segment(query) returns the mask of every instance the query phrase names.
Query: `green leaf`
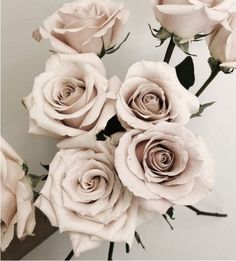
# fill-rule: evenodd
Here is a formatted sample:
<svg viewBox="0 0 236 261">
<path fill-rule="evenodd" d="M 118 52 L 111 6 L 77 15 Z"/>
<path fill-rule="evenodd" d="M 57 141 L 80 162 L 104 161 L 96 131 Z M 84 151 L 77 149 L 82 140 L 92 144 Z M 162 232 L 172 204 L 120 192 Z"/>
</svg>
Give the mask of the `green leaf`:
<svg viewBox="0 0 236 261">
<path fill-rule="evenodd" d="M 171 207 L 167 210 L 166 215 L 168 215 L 172 220 L 176 219 L 174 217 L 174 209 L 175 208 Z"/>
<path fill-rule="evenodd" d="M 102 49 L 99 55 L 97 56 L 101 59 L 104 55 L 105 57 L 106 52 L 104 42 L 103 40 L 103 44 Z"/>
<path fill-rule="evenodd" d="M 207 107 L 209 107 L 215 103 L 215 101 L 213 102 L 211 102 L 200 105 L 199 111 L 191 116 L 191 118 L 197 117 L 201 117 L 202 115 L 202 114 Z"/>
<path fill-rule="evenodd" d="M 160 42 L 160 44 L 155 47 L 160 47 L 165 41 L 166 40 L 172 36 L 172 34 L 167 31 L 167 30 L 162 27 L 159 30 L 152 28 L 150 24 L 148 24 L 150 31 L 153 37 L 158 39 Z"/>
<path fill-rule="evenodd" d="M 37 186 L 41 181 L 45 180 L 45 178 L 49 175 L 43 175 L 39 176 L 34 174 L 27 174 L 27 177 L 29 182 L 33 188 Z"/>
<path fill-rule="evenodd" d="M 107 138 L 105 134 L 105 132 L 106 131 L 102 130 L 96 135 L 96 140 L 101 141 L 105 141 Z"/>
<path fill-rule="evenodd" d="M 165 220 L 171 229 L 172 231 L 174 229 L 170 222 L 169 221 L 166 215 L 164 214 L 162 215 Z"/>
<path fill-rule="evenodd" d="M 196 56 L 195 54 L 191 54 L 189 51 L 189 45 L 190 41 L 187 39 L 183 39 L 175 35 L 174 34 L 173 39 L 174 43 L 186 54 L 190 56 Z"/>
<path fill-rule="evenodd" d="M 29 169 L 25 161 L 24 163 L 23 161 L 22 168 L 25 173 L 26 174 L 27 174 Z"/>
<path fill-rule="evenodd" d="M 191 56 L 187 56 L 180 64 L 176 66 L 176 73 L 178 78 L 180 82 L 187 90 L 192 86 L 194 85 L 195 81 L 194 65 L 193 60 Z"/>
<path fill-rule="evenodd" d="M 137 242 L 137 243 L 141 245 L 144 250 L 145 248 L 145 247 L 141 240 L 141 239 L 137 231 L 135 231 L 135 238 Z"/>
<path fill-rule="evenodd" d="M 201 41 L 202 40 L 207 36 L 211 35 L 214 31 L 213 29 L 211 32 L 206 34 L 202 34 L 200 33 L 195 35 L 194 37 L 194 41 Z"/>
<path fill-rule="evenodd" d="M 105 54 L 111 54 L 117 51 L 127 40 L 130 34 L 130 32 L 129 32 L 124 39 L 117 47 L 113 46 L 113 47 L 105 51 Z"/>
<path fill-rule="evenodd" d="M 49 171 L 49 165 L 40 163 L 41 166 L 47 171 Z"/>
<path fill-rule="evenodd" d="M 53 54 L 57 54 L 58 53 L 54 50 L 49 50 L 49 52 Z"/>
<path fill-rule="evenodd" d="M 34 201 L 38 200 L 36 199 L 41 195 L 39 193 L 33 190 Z"/>
</svg>

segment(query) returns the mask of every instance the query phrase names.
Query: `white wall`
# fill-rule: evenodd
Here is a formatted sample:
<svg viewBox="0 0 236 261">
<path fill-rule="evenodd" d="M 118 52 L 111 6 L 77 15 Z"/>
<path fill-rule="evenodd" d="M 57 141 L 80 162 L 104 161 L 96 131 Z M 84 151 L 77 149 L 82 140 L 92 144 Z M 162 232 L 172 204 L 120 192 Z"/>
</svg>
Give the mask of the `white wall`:
<svg viewBox="0 0 236 261">
<path fill-rule="evenodd" d="M 190 122 L 189 126 L 195 133 L 200 134 L 205 138 L 217 162 L 217 183 L 211 196 L 201 202 L 198 207 L 203 209 L 228 213 L 229 217 L 225 219 L 206 217 L 198 217 L 191 211 L 183 207 L 176 207 L 176 220 L 172 222 L 175 230 L 171 231 L 165 222 L 161 217 L 157 217 L 154 222 L 143 226 L 138 230 L 146 247 L 146 253 L 136 243 L 128 256 L 125 252 L 124 245 L 120 244 L 115 248 L 114 257 L 120 259 L 236 259 L 236 250 L 235 246 L 236 238 L 236 179 L 235 166 L 236 144 L 236 73 L 229 75 L 219 74 L 217 78 L 201 98 L 201 102 L 216 101 L 216 104 L 207 110 L 202 118 L 194 119 Z M 45 62 L 49 54 L 49 44 L 45 41 L 39 44 L 31 38 L 32 31 L 49 15 L 66 1 L 62 0 L 2 0 L 2 57 L 3 61 L 2 78 L 2 134 L 27 161 L 32 171 L 39 174 L 43 171 L 38 162 L 49 163 L 56 151 L 55 146 L 56 142 L 50 139 L 27 134 L 28 122 L 28 115 L 21 103 L 21 99 L 29 93 L 32 87 L 34 77 L 43 71 Z M 123 79 L 129 66 L 135 62 L 143 59 L 158 61 L 163 59 L 166 44 L 159 48 L 154 47 L 156 43 L 150 34 L 147 25 L 149 23 L 156 25 L 150 6 L 149 0 L 125 0 L 126 6 L 131 10 L 131 14 L 127 30 L 132 33 L 128 41 L 116 54 L 104 58 L 105 65 L 109 76 L 116 74 Z M 63 259 L 67 255 L 71 248 L 66 235 L 61 236 L 57 233 L 26 256 L 25 259 Z M 193 92 L 197 90 L 209 74 L 209 69 L 206 61 L 208 54 L 205 44 L 201 42 L 192 46 L 192 52 L 199 55 L 195 59 L 197 80 Z M 81 259 L 106 259 L 108 243 L 101 247 L 81 255 Z M 175 65 L 183 59 L 184 55 L 177 49 L 171 63 Z"/>
</svg>

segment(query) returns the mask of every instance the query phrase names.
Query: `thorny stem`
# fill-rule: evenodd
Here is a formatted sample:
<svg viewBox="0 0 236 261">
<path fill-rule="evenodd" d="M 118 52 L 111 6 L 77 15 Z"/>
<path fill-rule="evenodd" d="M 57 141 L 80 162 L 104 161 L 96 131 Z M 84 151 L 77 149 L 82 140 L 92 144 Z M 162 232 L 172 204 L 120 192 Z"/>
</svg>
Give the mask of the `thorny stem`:
<svg viewBox="0 0 236 261">
<path fill-rule="evenodd" d="M 215 217 L 226 217 L 229 215 L 225 214 L 217 213 L 216 212 L 214 213 L 210 212 L 202 211 L 192 206 L 189 205 L 185 206 L 190 209 L 196 213 L 198 215 L 210 216 Z"/>
</svg>

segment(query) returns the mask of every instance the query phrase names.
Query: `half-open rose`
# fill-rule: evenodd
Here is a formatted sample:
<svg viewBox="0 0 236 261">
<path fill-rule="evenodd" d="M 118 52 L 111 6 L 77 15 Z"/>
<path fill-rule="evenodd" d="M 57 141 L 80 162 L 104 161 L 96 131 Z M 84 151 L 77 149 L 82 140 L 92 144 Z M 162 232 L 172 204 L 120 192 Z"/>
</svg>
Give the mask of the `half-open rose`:
<svg viewBox="0 0 236 261">
<path fill-rule="evenodd" d="M 186 205 L 191 205 L 196 203 L 209 194 L 213 186 L 214 180 L 214 163 L 207 149 L 203 140 L 199 137 L 197 137 L 184 127 L 173 123 L 161 123 L 156 126 L 144 132 L 139 130 L 132 130 L 125 133 L 121 138 L 115 153 L 115 166 L 122 183 L 126 186 L 137 196 L 141 198 L 141 204 L 149 210 L 154 210 L 164 214 L 169 207 L 175 204 Z"/>
<path fill-rule="evenodd" d="M 55 157 L 50 165 L 49 175 L 36 204 L 47 216 L 50 220 L 53 226 L 58 226 L 61 232 L 69 232 L 75 254 L 78 255 L 82 252 L 98 246 L 104 240 L 108 240 L 116 242 L 123 242 L 132 243 L 133 238 L 138 219 L 142 213 L 139 212 L 137 199 L 121 183 L 115 171 L 113 159 L 115 147 L 110 144 L 108 140 L 106 142 L 100 141 L 96 142 L 96 147 L 91 148 L 81 147 L 77 149 L 60 150 Z"/>
<path fill-rule="evenodd" d="M 109 82 L 105 77 L 105 70 L 102 62 L 95 54 L 89 53 L 85 54 L 64 55 L 62 54 L 54 55 L 48 60 L 45 72 L 39 75 L 35 80 L 33 89 L 31 94 L 24 99 L 23 102 L 29 112 L 30 118 L 30 127 L 29 132 L 40 135 L 60 137 L 74 137 L 89 132 L 98 132 L 105 127 L 106 123 L 115 113 L 115 101 L 120 82 L 115 76 Z"/>
<path fill-rule="evenodd" d="M 207 40 L 210 52 L 213 58 L 221 63 L 221 66 L 226 67 L 232 68 L 236 68 L 236 12 L 233 12 L 228 19 L 223 22 L 218 26 L 212 34 L 208 36 Z"/>
<path fill-rule="evenodd" d="M 0 153 L 1 159 L 1 174 L 0 178 L 1 190 L 1 251 L 5 251 L 8 246 L 12 240 L 14 236 L 15 224 L 17 227 L 17 237 L 22 238 L 28 235 L 32 235 L 35 225 L 35 213 L 33 205 L 33 194 L 32 189 L 27 179 L 23 170 L 23 160 L 19 156 L 7 142 L 1 137 L 1 149 Z"/>
<path fill-rule="evenodd" d="M 203 33 L 210 33 L 214 27 L 228 17 L 228 10 L 234 3 L 235 5 L 235 0 L 173 0 L 152 0 L 153 9 L 156 19 L 160 22 L 161 26 L 165 28 L 168 32 L 172 33 L 181 38 L 188 39 L 193 39 L 196 34 Z"/>
<path fill-rule="evenodd" d="M 193 113 L 197 112 L 199 108 L 199 104 L 198 99 L 181 85 L 176 75 L 175 69 L 165 63 L 159 62 L 142 61 L 134 64 L 129 69 L 124 82 L 120 90 L 118 95 L 116 109 L 117 107 L 117 113 L 123 126 L 127 128 L 131 127 L 145 130 L 162 121 L 169 121 L 183 124 L 187 123 Z"/>
<path fill-rule="evenodd" d="M 93 52 L 99 55 L 104 48 L 106 50 L 114 46 L 123 30 L 129 14 L 128 10 L 124 9 L 123 4 L 114 3 L 109 0 L 80 0 L 71 3 L 67 3 L 50 17 L 45 20 L 44 27 L 41 27 L 34 32 L 33 35 L 36 40 L 40 41 L 42 37 L 47 39 L 48 38 L 56 51 L 62 53 L 75 53 L 77 52 L 82 53 Z"/>
</svg>

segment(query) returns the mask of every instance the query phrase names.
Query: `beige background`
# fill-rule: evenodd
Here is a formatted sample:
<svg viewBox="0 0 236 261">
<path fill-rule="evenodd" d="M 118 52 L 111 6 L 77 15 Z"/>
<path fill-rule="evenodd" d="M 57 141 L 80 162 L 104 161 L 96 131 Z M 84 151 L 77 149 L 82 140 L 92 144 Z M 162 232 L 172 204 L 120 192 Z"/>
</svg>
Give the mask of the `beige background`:
<svg viewBox="0 0 236 261">
<path fill-rule="evenodd" d="M 190 122 L 189 126 L 194 132 L 203 136 L 207 142 L 217 162 L 217 183 L 211 196 L 201 202 L 197 207 L 208 210 L 225 211 L 230 215 L 227 219 L 220 219 L 208 217 L 199 217 L 184 207 L 176 207 L 176 220 L 172 222 L 175 230 L 171 231 L 166 223 L 161 217 L 157 217 L 154 222 L 143 226 L 138 229 L 147 250 L 143 251 L 135 242 L 130 254 L 126 256 L 124 245 L 120 244 L 115 248 L 114 257 L 118 259 L 236 259 L 236 251 L 235 247 L 236 237 L 236 177 L 235 166 L 236 144 L 236 72 L 231 75 L 225 75 L 221 73 L 201 98 L 202 103 L 216 100 L 216 104 L 207 110 L 202 118 L 194 119 Z M 2 4 L 2 134 L 8 141 L 27 161 L 33 173 L 41 174 L 44 170 L 40 167 L 39 162 L 46 163 L 50 162 L 56 150 L 54 140 L 27 134 L 28 124 L 28 115 L 21 103 L 21 99 L 29 93 L 32 87 L 34 77 L 44 70 L 44 64 L 49 55 L 50 45 L 45 41 L 39 44 L 31 38 L 32 31 L 49 15 L 67 1 L 63 0 L 1 0 Z M 158 61 L 163 59 L 166 44 L 159 48 L 154 47 L 156 43 L 149 33 L 147 23 L 157 26 L 151 10 L 149 0 L 124 0 L 125 4 L 132 11 L 126 31 L 131 31 L 131 36 L 127 43 L 115 54 L 104 58 L 105 65 L 109 76 L 116 74 L 123 79 L 129 66 L 135 62 L 143 59 Z M 29 254 L 25 259 L 64 259 L 71 247 L 66 235 L 61 236 L 57 233 Z M 197 80 L 195 86 L 191 91 L 196 91 L 210 73 L 206 60 L 209 55 L 205 43 L 201 42 L 192 46 L 192 52 L 199 55 L 194 59 L 196 66 L 196 74 Z M 106 259 L 108 243 L 104 243 L 102 247 L 88 252 L 81 255 L 81 259 Z M 177 49 L 171 62 L 174 66 L 183 59 L 184 55 Z"/>
</svg>

